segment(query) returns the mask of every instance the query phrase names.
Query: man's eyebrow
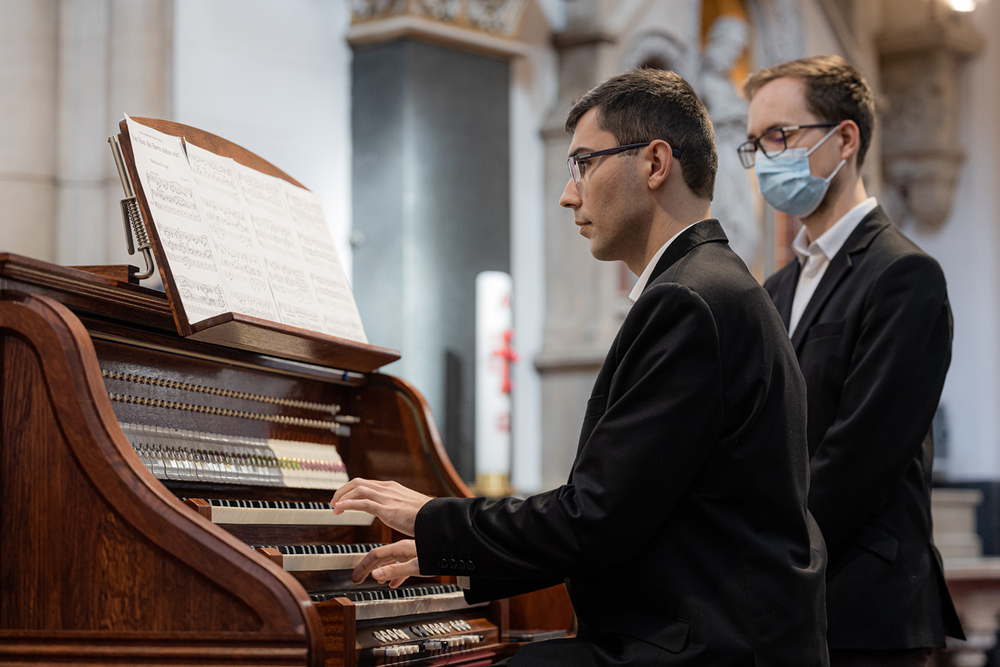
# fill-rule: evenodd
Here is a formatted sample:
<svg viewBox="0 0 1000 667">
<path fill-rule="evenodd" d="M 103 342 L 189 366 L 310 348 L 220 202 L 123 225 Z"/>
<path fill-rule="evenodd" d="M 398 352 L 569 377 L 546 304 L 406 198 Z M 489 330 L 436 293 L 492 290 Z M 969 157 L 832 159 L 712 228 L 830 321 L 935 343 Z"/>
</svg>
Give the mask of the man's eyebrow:
<svg viewBox="0 0 1000 667">
<path fill-rule="evenodd" d="M 796 123 L 786 122 L 773 125 L 767 128 L 759 135 L 755 136 L 749 133 L 748 133 L 747 137 L 751 140 L 758 138 L 771 131 L 785 127 L 796 126 Z"/>
<path fill-rule="evenodd" d="M 581 146 L 576 148 L 569 156 L 570 157 L 586 153 L 593 152 L 591 148 Z"/>
</svg>

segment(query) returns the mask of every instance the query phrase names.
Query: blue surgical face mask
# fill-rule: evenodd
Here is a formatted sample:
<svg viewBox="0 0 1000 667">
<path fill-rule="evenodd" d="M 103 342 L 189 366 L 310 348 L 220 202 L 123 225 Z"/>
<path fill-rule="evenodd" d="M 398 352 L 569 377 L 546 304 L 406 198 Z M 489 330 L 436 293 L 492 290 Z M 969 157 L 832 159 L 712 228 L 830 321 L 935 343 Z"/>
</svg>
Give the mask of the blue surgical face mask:
<svg viewBox="0 0 1000 667">
<path fill-rule="evenodd" d="M 755 170 L 758 181 L 760 194 L 774 208 L 787 214 L 802 218 L 812 214 L 823 200 L 833 179 L 847 160 L 842 160 L 832 174 L 826 178 L 812 176 L 810 169 L 809 156 L 839 129 L 839 125 L 831 130 L 816 144 L 810 150 L 804 147 L 788 149 L 773 158 L 766 157 L 759 150 L 755 160 Z"/>
</svg>

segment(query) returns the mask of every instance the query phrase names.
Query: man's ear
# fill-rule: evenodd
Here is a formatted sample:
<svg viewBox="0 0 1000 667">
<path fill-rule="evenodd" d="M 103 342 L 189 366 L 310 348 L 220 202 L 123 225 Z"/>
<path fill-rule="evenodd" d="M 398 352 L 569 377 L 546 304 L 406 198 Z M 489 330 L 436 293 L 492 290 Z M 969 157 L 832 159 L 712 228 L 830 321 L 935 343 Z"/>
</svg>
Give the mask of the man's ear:
<svg viewBox="0 0 1000 667">
<path fill-rule="evenodd" d="M 666 141 L 660 140 L 654 140 L 647 149 L 649 156 L 649 168 L 647 184 L 653 190 L 659 189 L 666 181 L 673 166 L 673 159 L 672 148 Z"/>
<path fill-rule="evenodd" d="M 851 156 L 856 154 L 860 146 L 860 131 L 856 123 L 852 120 L 848 120 L 842 122 L 837 131 L 838 136 L 841 140 L 841 159 L 849 160 Z"/>
</svg>

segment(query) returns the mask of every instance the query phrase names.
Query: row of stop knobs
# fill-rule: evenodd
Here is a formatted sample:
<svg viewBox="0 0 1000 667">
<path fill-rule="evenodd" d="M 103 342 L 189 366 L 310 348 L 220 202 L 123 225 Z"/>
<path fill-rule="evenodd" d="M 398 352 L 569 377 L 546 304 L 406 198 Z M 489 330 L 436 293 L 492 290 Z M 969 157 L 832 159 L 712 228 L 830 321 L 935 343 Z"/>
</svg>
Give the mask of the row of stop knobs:
<svg viewBox="0 0 1000 667">
<path fill-rule="evenodd" d="M 373 655 L 377 656 L 394 657 L 404 656 L 418 653 L 422 651 L 432 652 L 446 650 L 479 643 L 484 640 L 482 635 L 461 635 L 426 641 L 419 645 L 413 644 L 373 648 Z"/>
</svg>

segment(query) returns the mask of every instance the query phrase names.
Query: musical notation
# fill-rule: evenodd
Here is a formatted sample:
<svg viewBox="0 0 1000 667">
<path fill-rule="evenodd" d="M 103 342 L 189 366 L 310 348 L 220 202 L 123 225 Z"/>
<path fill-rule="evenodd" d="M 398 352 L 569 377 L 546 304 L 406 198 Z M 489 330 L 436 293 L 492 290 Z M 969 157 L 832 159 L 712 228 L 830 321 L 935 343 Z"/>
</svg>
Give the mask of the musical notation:
<svg viewBox="0 0 1000 667">
<path fill-rule="evenodd" d="M 251 316 L 367 343 L 360 316 L 323 213 L 322 200 L 311 192 L 174 137 L 127 119 L 136 165 L 167 263 L 184 276 L 176 276 L 182 307 L 190 324 L 233 310 Z"/>
<path fill-rule="evenodd" d="M 174 260 L 179 262 L 189 269 L 195 268 L 207 271 L 216 271 L 216 266 L 210 243 L 207 235 L 200 235 L 189 233 L 177 228 L 164 226 L 161 232 L 161 242 L 170 252 Z"/>
</svg>

